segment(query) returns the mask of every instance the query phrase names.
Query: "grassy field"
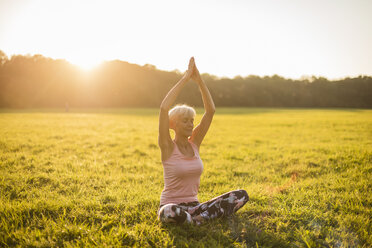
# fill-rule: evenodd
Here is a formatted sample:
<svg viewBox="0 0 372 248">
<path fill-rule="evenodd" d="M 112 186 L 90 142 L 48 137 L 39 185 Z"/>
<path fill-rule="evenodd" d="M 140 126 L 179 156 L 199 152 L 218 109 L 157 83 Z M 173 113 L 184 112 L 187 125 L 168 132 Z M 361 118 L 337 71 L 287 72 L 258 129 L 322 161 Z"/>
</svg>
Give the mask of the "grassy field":
<svg viewBox="0 0 372 248">
<path fill-rule="evenodd" d="M 341 109 L 337 110 L 302 109 L 243 109 L 218 109 L 213 122 L 200 151 L 204 164 L 198 200 L 204 201 L 228 191 L 241 188 L 247 190 L 251 200 L 235 216 L 211 222 L 201 226 L 184 226 L 164 225 L 158 223 L 156 213 L 163 184 L 160 152 L 157 146 L 158 109 L 74 110 L 65 114 L 62 110 L 0 111 L 0 247 L 15 246 L 29 247 L 74 246 L 201 247 L 372 247 L 372 224 L 372 110 Z"/>
</svg>

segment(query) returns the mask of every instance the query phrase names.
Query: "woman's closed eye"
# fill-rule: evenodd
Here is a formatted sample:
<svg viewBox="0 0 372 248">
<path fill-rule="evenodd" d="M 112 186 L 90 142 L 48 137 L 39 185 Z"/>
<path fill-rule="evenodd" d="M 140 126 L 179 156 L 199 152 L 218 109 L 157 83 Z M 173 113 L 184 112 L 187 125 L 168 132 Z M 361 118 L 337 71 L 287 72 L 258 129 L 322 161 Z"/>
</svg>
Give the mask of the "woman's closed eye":
<svg viewBox="0 0 372 248">
<path fill-rule="evenodd" d="M 185 123 L 189 122 L 194 123 L 194 119 L 185 119 L 187 118 L 183 119 L 183 123 Z"/>
</svg>

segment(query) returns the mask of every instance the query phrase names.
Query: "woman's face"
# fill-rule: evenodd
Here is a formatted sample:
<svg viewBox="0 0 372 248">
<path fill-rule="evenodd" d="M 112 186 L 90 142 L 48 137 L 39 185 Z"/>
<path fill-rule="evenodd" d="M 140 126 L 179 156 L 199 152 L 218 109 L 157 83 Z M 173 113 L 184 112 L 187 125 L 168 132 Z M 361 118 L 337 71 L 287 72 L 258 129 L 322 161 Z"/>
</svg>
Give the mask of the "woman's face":
<svg viewBox="0 0 372 248">
<path fill-rule="evenodd" d="M 188 137 L 192 135 L 192 133 L 194 125 L 194 117 L 190 115 L 183 115 L 185 116 L 180 116 L 176 123 L 176 127 L 175 132 L 176 130 L 177 135 L 185 136 Z"/>
</svg>

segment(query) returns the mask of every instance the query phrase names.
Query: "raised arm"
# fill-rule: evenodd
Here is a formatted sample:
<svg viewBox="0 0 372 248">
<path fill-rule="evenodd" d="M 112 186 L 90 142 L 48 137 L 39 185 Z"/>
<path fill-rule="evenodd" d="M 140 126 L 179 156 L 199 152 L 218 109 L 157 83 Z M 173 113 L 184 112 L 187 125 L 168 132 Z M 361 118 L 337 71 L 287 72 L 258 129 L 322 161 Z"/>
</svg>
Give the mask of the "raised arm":
<svg viewBox="0 0 372 248">
<path fill-rule="evenodd" d="M 163 100 L 160 107 L 159 126 L 159 132 L 158 143 L 162 153 L 162 159 L 166 158 L 173 150 L 173 143 L 169 131 L 169 117 L 168 112 L 170 108 L 176 99 L 180 92 L 184 86 L 191 78 L 194 68 L 194 58 L 192 57 L 189 62 L 189 66 L 187 71 L 183 76 L 172 89 L 171 89 Z"/>
<path fill-rule="evenodd" d="M 201 144 L 209 128 L 213 118 L 215 111 L 215 106 L 211 95 L 205 83 L 202 79 L 196 65 L 194 65 L 194 71 L 193 69 L 192 79 L 198 83 L 199 87 L 202 97 L 205 112 L 200 123 L 199 124 L 193 131 L 192 135 L 190 139 L 191 139 L 193 143 L 200 147 Z"/>
</svg>

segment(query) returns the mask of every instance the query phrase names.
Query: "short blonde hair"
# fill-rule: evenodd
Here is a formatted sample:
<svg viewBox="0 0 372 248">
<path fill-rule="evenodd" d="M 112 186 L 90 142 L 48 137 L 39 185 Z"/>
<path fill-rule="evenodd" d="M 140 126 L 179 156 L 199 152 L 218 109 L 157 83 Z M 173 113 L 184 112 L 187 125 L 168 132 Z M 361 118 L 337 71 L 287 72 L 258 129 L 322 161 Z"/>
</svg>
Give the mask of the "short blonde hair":
<svg viewBox="0 0 372 248">
<path fill-rule="evenodd" d="M 180 119 L 178 118 L 185 116 L 189 117 L 190 116 L 195 117 L 196 113 L 195 109 L 185 104 L 181 105 L 178 105 L 174 107 L 168 112 L 169 118 L 169 125 L 172 130 L 173 128 L 174 130 L 176 121 Z"/>
</svg>

